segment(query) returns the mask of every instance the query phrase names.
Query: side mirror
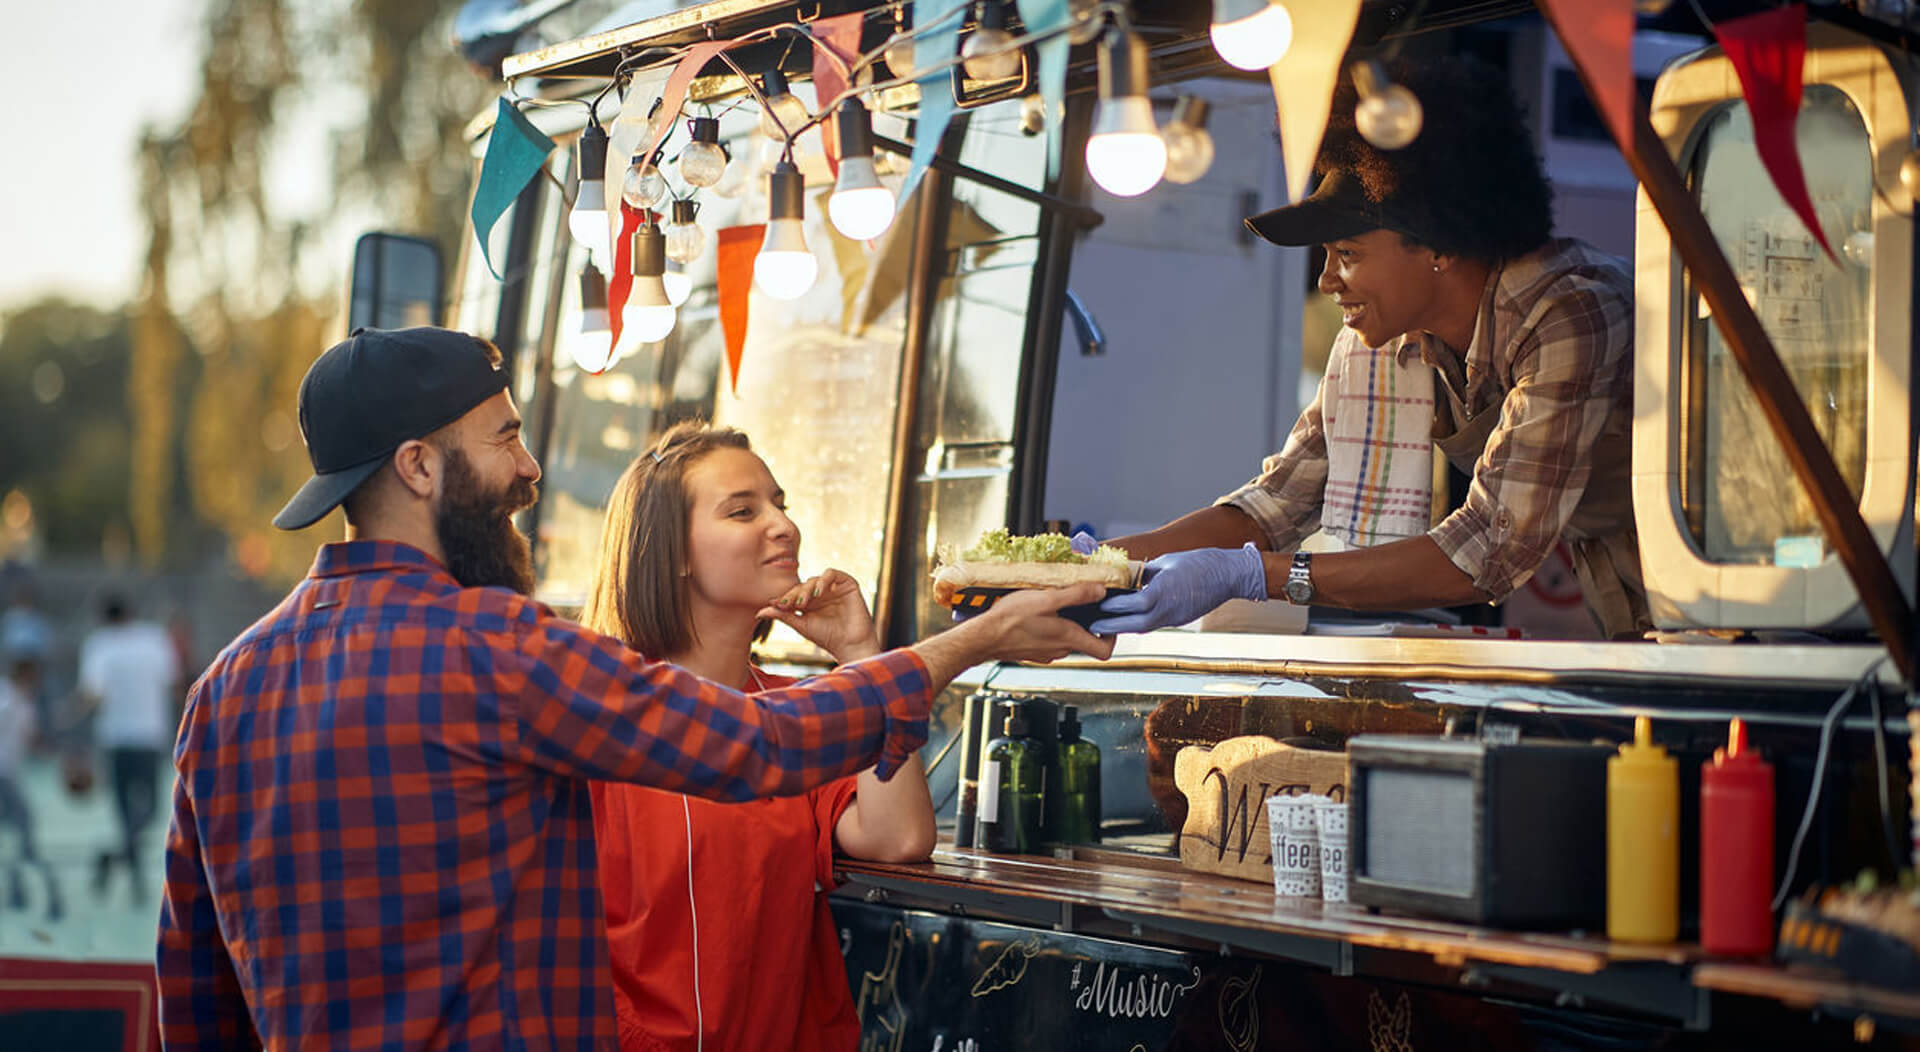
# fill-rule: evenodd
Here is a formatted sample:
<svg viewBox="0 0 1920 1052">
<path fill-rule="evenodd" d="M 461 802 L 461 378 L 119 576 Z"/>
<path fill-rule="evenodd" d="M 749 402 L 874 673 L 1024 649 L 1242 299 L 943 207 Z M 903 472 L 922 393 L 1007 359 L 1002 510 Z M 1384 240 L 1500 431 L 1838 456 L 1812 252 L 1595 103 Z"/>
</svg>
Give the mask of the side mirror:
<svg viewBox="0 0 1920 1052">
<path fill-rule="evenodd" d="M 356 241 L 348 307 L 348 332 L 367 327 L 388 329 L 441 324 L 443 269 L 440 252 L 436 244 L 418 237 L 370 231 Z"/>
</svg>

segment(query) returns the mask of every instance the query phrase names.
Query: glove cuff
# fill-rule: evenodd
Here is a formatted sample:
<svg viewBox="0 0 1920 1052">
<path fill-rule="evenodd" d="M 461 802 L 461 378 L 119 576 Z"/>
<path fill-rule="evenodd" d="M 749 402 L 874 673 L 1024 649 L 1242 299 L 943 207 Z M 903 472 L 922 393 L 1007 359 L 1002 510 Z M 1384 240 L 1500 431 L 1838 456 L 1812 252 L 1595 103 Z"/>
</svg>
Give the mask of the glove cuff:
<svg viewBox="0 0 1920 1052">
<path fill-rule="evenodd" d="M 1250 541 L 1243 545 L 1242 551 L 1245 557 L 1245 564 L 1242 568 L 1242 574 L 1238 582 L 1238 596 L 1253 601 L 1265 601 L 1269 598 L 1264 561 L 1260 550 Z"/>
</svg>

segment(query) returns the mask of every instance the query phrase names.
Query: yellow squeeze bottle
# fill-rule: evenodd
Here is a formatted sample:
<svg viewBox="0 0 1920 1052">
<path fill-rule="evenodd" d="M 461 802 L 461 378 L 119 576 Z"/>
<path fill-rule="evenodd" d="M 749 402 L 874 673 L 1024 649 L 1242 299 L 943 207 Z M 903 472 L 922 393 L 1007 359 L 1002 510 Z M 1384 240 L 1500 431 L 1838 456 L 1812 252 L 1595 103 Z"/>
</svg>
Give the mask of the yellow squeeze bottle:
<svg viewBox="0 0 1920 1052">
<path fill-rule="evenodd" d="M 1677 762 L 1652 741 L 1650 720 L 1642 715 L 1635 720 L 1635 741 L 1623 745 L 1608 762 L 1607 801 L 1607 935 L 1613 940 L 1656 943 L 1674 941 L 1678 933 L 1678 857 L 1679 791 Z"/>
</svg>

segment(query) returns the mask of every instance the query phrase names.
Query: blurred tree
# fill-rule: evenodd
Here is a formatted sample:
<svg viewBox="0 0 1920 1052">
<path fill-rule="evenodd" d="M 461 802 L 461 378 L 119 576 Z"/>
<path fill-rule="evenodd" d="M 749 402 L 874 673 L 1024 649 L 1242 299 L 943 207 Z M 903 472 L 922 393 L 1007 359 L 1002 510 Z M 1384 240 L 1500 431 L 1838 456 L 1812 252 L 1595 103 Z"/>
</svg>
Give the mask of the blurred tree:
<svg viewBox="0 0 1920 1052">
<path fill-rule="evenodd" d="M 196 515 L 226 534 L 235 560 L 247 573 L 287 579 L 304 572 L 312 556 L 313 536 L 279 534 L 269 519 L 309 471 L 294 417 L 298 383 L 312 357 L 338 336 L 352 233 L 364 228 L 400 229 L 436 239 L 450 260 L 459 241 L 472 166 L 461 131 L 496 88 L 471 72 L 448 41 L 456 0 L 349 0 L 319 8 L 286 0 L 208 0 L 202 80 L 190 114 L 178 128 L 149 131 L 142 144 L 143 205 L 149 238 L 142 292 L 132 312 L 132 362 L 125 389 L 133 444 L 130 519 L 138 553 L 150 565 L 182 553 L 170 509 L 180 492 Z M 284 188 L 289 166 L 325 170 L 333 176 L 322 205 L 300 206 Z M 192 373 L 187 397 L 168 397 Z"/>
</svg>

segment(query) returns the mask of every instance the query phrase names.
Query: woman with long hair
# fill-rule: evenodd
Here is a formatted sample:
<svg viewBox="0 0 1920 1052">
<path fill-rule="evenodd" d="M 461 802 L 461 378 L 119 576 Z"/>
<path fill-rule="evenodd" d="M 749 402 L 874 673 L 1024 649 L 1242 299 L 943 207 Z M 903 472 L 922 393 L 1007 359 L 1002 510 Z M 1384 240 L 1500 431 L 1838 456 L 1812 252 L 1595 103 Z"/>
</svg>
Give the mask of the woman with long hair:
<svg viewBox="0 0 1920 1052">
<path fill-rule="evenodd" d="M 798 796 L 725 805 L 631 785 L 595 784 L 593 803 L 622 1049 L 853 1049 L 860 1031 L 827 901 L 834 852 L 868 860 L 909 861 L 927 858 L 934 842 L 934 819 L 922 763 L 916 755 L 884 784 L 870 770 Z M 800 532 L 786 513 L 785 494 L 742 432 L 687 422 L 671 429 L 628 467 L 609 500 L 599 560 L 583 618 L 588 627 L 620 637 L 641 653 L 675 663 L 708 679 L 751 692 L 792 682 L 752 663 L 751 646 L 778 619 L 843 663 L 879 652 L 873 621 L 856 581 L 838 569 L 800 578 Z"/>
</svg>

